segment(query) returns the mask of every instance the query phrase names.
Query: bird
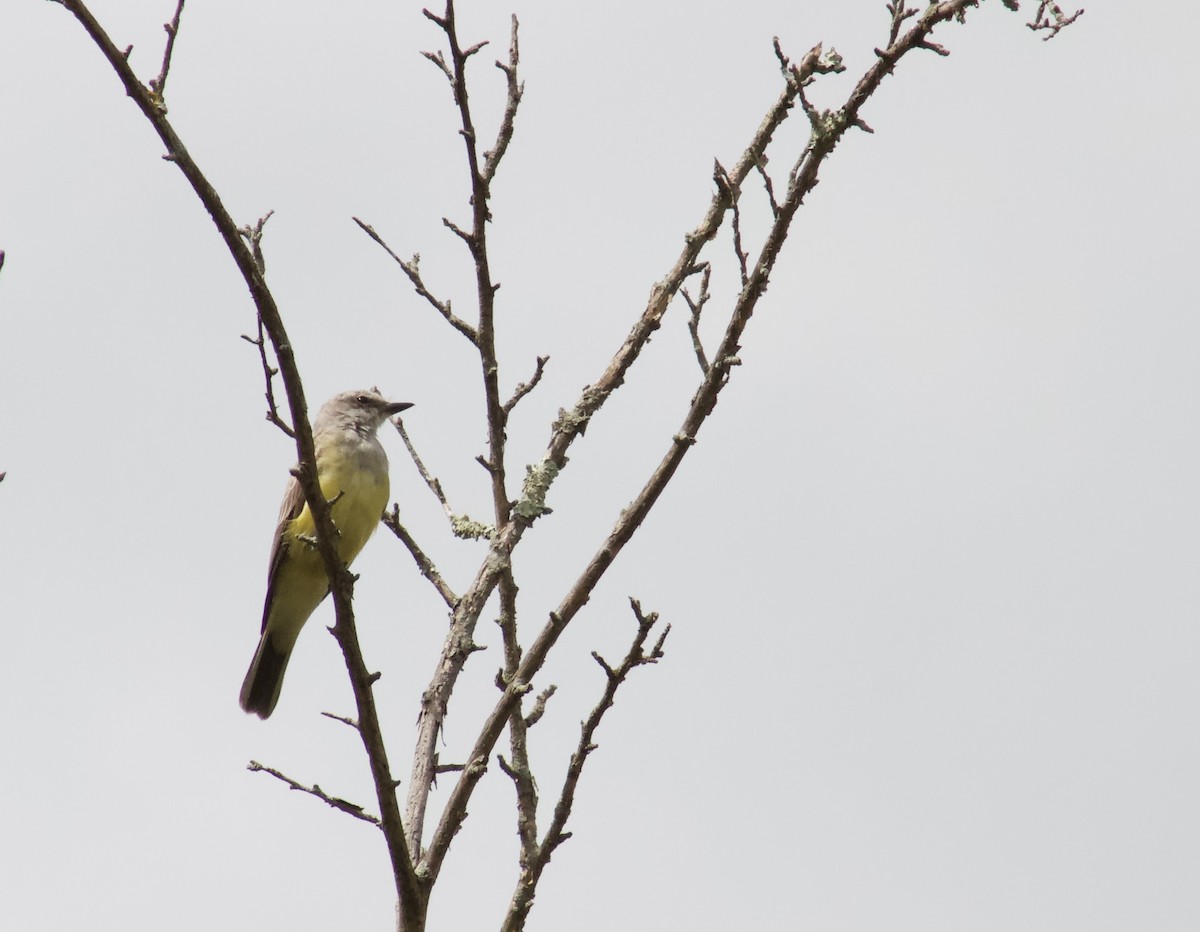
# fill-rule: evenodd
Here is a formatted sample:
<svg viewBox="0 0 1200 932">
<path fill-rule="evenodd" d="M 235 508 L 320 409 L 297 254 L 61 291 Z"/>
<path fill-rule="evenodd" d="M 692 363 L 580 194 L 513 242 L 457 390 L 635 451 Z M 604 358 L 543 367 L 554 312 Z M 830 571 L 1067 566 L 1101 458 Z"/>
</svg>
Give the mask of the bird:
<svg viewBox="0 0 1200 932">
<path fill-rule="evenodd" d="M 326 402 L 318 412 L 312 430 L 318 479 L 322 495 L 330 502 L 330 514 L 337 531 L 334 543 L 338 559 L 349 566 L 379 525 L 390 495 L 388 460 L 376 432 L 388 418 L 412 406 L 406 402 L 389 402 L 375 389 L 341 392 Z M 266 720 L 277 706 L 288 661 L 302 627 L 330 591 L 329 579 L 315 539 L 315 523 L 299 480 L 293 474 L 285 491 L 270 553 L 267 588 L 259 642 L 240 691 L 240 707 Z"/>
</svg>

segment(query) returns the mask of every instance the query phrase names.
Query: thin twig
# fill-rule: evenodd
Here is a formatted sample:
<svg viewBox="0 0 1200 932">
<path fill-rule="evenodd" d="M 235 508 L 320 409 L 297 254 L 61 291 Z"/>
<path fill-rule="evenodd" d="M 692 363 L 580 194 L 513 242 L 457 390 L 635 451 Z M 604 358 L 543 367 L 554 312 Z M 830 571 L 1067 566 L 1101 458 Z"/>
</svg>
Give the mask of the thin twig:
<svg viewBox="0 0 1200 932">
<path fill-rule="evenodd" d="M 252 772 L 262 772 L 272 776 L 288 785 L 291 789 L 305 793 L 321 800 L 333 808 L 373 825 L 378 828 L 382 826 L 378 818 L 366 812 L 363 807 L 340 798 L 328 796 L 318 785 L 306 786 L 296 781 L 273 768 L 265 766 L 255 761 L 251 761 L 246 768 Z"/>
<path fill-rule="evenodd" d="M 776 199 L 772 180 L 766 169 L 766 155 L 754 166 L 760 175 L 763 181 L 765 190 L 771 210 L 773 218 L 778 216 L 779 208 Z"/>
<path fill-rule="evenodd" d="M 243 334 L 242 338 L 258 348 L 264 376 L 267 411 L 266 419 L 290 437 L 295 438 L 295 431 L 280 415 L 274 391 L 273 380 L 279 370 L 271 365 L 267 352 L 267 342 L 261 314 L 257 314 L 257 338 L 253 339 Z M 262 245 L 265 224 L 274 215 L 271 209 L 252 226 L 246 225 L 238 228 L 238 232 L 249 247 L 259 275 L 265 279 L 265 257 Z"/>
<path fill-rule="evenodd" d="M 629 599 L 639 627 L 621 664 L 614 668 L 593 651 L 593 656 L 605 672 L 605 687 L 600 699 L 581 726 L 580 738 L 572 755 L 551 822 L 541 840 L 533 845 L 528 855 L 522 842 L 521 870 L 501 932 L 519 932 L 523 929 L 542 874 L 556 849 L 572 835 L 564 830 L 571 814 L 579 782 L 588 758 L 597 748 L 594 738 L 601 721 L 612 706 L 617 692 L 632 670 L 640 666 L 657 663 L 664 655 L 665 640 L 670 631 L 670 625 L 666 626 L 648 653 L 644 648 L 648 638 L 659 617 L 657 613 L 644 614 L 637 599 Z M 518 775 L 509 772 L 515 783 Z"/>
<path fill-rule="evenodd" d="M 464 241 L 474 261 L 477 297 L 479 306 L 478 345 L 484 387 L 493 506 L 497 527 L 509 518 L 509 500 L 505 485 L 504 439 L 507 416 L 499 397 L 499 364 L 495 349 L 494 318 L 494 298 L 499 286 L 492 279 L 487 243 L 487 225 L 490 220 L 491 183 L 498 163 L 508 145 L 513 129 L 513 116 L 520 99 L 520 84 L 517 74 L 519 48 L 516 37 L 517 23 L 514 17 L 509 66 L 503 67 L 509 90 L 508 104 L 496 143 L 484 157 L 485 166 L 481 168 L 477 134 L 467 89 L 466 72 L 467 60 L 484 45 L 479 43 L 464 50 L 459 44 L 454 0 L 447 0 L 443 17 L 426 14 L 444 30 L 450 55 L 449 66 L 453 74 L 452 91 L 459 116 L 471 187 L 470 203 L 472 222 L 469 234 L 447 219 L 442 222 Z"/>
<path fill-rule="evenodd" d="M 384 515 L 383 522 L 406 547 L 413 557 L 418 569 L 423 576 L 430 581 L 449 608 L 454 611 L 459 599 L 437 569 L 432 560 L 423 550 L 399 520 L 399 507 L 394 505 L 392 511 Z"/>
<path fill-rule="evenodd" d="M 528 727 L 522 711 L 522 704 L 519 700 L 511 711 L 508 724 L 510 740 L 511 766 L 500 755 L 501 767 L 514 784 L 517 815 L 517 833 L 519 841 L 519 864 L 523 872 L 528 869 L 537 853 L 537 817 L 538 795 L 529 760 L 527 735 Z M 500 615 L 498 622 L 501 631 L 504 651 L 504 666 L 497 678 L 497 686 L 503 691 L 519 666 L 522 654 L 517 635 L 517 587 L 510 567 L 502 576 L 500 582 Z"/>
<path fill-rule="evenodd" d="M 518 79 L 517 69 L 519 64 L 518 18 L 513 13 L 511 20 L 509 59 L 507 64 L 497 61 L 494 65 L 505 74 L 507 82 L 506 104 L 495 144 L 484 153 L 483 177 L 486 182 L 490 184 L 513 136 L 515 117 L 523 95 L 524 85 Z"/>
<path fill-rule="evenodd" d="M 358 723 L 353 719 L 349 717 L 340 715 L 326 711 L 322 711 L 321 715 L 330 719 L 346 725 L 357 731 L 358 729 Z"/>
<path fill-rule="evenodd" d="M 179 0 L 172 20 L 162 25 L 167 34 L 162 63 L 158 76 L 149 81 L 149 87 L 156 97 L 161 108 L 166 112 L 165 99 L 165 87 L 170 67 L 175 42 L 179 29 L 181 16 L 185 0 Z"/>
<path fill-rule="evenodd" d="M 536 356 L 536 367 L 534 373 L 528 382 L 518 383 L 511 398 L 502 406 L 506 414 L 510 413 L 519 401 L 533 390 L 542 378 L 545 366 L 551 357 L 547 356 Z"/>
<path fill-rule="evenodd" d="M 462 539 L 481 539 L 488 538 L 495 532 L 493 527 L 472 519 L 467 515 L 456 514 L 450 505 L 439 480 L 427 470 L 408 434 L 400 417 L 396 417 L 391 420 L 403 440 L 413 462 L 422 478 L 440 503 L 448 519 L 453 534 Z"/>
<path fill-rule="evenodd" d="M 1068 17 L 1057 3 L 1046 0 L 1041 0 L 1037 11 L 1032 21 L 1027 24 L 1028 28 L 1034 31 L 1048 30 L 1048 34 L 1043 37 L 1043 41 L 1048 41 L 1057 36 L 1060 31 L 1075 22 L 1086 11 L 1081 8 Z M 1052 15 L 1054 22 L 1050 21 Z"/>
<path fill-rule="evenodd" d="M 371 226 L 357 217 L 353 217 L 354 222 L 373 240 L 384 249 L 403 270 L 417 292 L 421 296 L 432 306 L 457 330 L 474 344 L 478 345 L 478 335 L 474 327 L 453 314 L 450 300 L 442 301 L 435 297 L 425 285 L 419 271 L 420 254 L 414 254 L 411 260 L 405 261 L 397 255 Z"/>
<path fill-rule="evenodd" d="M 424 51 L 420 54 L 434 64 L 453 85 L 454 77 L 445 60 L 443 53 L 439 49 L 436 53 Z M 438 18 L 434 17 L 428 10 L 423 10 L 424 14 L 431 19 L 440 24 L 442 21 Z"/>
<path fill-rule="evenodd" d="M 262 241 L 265 225 L 273 215 L 274 211 L 270 209 L 266 214 L 259 218 L 253 226 L 247 225 L 238 228 L 239 233 L 249 246 L 260 275 L 265 276 L 265 258 L 262 248 Z"/>
<path fill-rule="evenodd" d="M 261 316 L 256 316 L 257 338 L 252 338 L 242 333 L 241 338 L 254 346 L 258 349 L 264 376 L 265 390 L 265 397 L 267 404 L 266 420 L 276 426 L 287 435 L 294 439 L 296 435 L 294 429 L 284 421 L 279 412 L 274 392 L 273 379 L 278 374 L 279 370 L 270 364 L 267 351 L 267 342 Z"/>
<path fill-rule="evenodd" d="M 710 366 L 703 347 L 699 331 L 700 318 L 705 305 L 710 299 L 709 285 L 711 272 L 711 263 L 706 261 L 700 264 L 698 269 L 701 273 L 701 280 L 699 294 L 694 299 L 685 287 L 681 287 L 680 292 L 688 306 L 690 311 L 688 323 L 688 329 L 691 336 L 694 351 L 702 372 L 706 374 Z"/>
<path fill-rule="evenodd" d="M 740 270 L 741 285 L 744 287 L 748 280 L 747 263 L 747 255 L 742 246 L 741 224 L 739 202 L 740 191 L 732 189 L 728 174 L 718 160 L 714 169 L 714 181 L 720 187 L 726 188 L 730 192 L 731 222 L 733 246 Z"/>
<path fill-rule="evenodd" d="M 892 15 L 892 19 L 888 42 L 889 46 L 893 45 L 899 36 L 903 23 L 908 19 L 917 14 L 918 10 L 907 8 L 904 0 L 897 0 L 887 4 L 887 8 Z"/>
<path fill-rule="evenodd" d="M 531 710 L 525 717 L 525 724 L 527 728 L 532 728 L 544 716 L 549 699 L 557 692 L 557 685 L 551 684 L 542 691 L 537 697 Z"/>
<path fill-rule="evenodd" d="M 401 417 L 397 416 L 391 419 L 391 423 L 395 427 L 422 479 L 439 502 L 448 517 L 453 518 L 454 513 L 442 488 L 440 481 L 429 472 L 415 448 L 407 432 Z"/>
</svg>

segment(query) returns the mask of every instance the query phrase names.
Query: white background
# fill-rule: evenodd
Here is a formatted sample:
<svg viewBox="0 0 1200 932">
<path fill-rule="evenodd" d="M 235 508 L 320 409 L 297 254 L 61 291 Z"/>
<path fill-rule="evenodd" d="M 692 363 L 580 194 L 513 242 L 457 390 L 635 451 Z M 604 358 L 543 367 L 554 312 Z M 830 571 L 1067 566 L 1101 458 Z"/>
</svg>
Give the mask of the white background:
<svg viewBox="0 0 1200 932">
<path fill-rule="evenodd" d="M 800 215 L 726 393 L 675 482 L 570 631 L 542 681 L 561 688 L 533 737 L 541 794 L 552 803 L 581 719 L 603 686 L 590 649 L 617 660 L 633 628 L 629 594 L 673 624 L 664 662 L 635 674 L 602 727 L 570 828 L 542 883 L 530 929 L 1193 930 L 1200 926 L 1199 686 L 1200 368 L 1194 48 L 1200 17 L 1194 5 L 1100 4 L 1048 45 L 996 1 L 936 35 L 954 54 L 910 56 L 862 112 L 877 134 L 849 133 Z M 324 605 L 301 640 L 278 711 L 266 724 L 239 712 L 235 696 L 257 636 L 269 541 L 293 446 L 265 421 L 250 299 L 208 218 L 79 24 L 56 4 L 11 0 L 0 16 L 0 426 L 0 556 L 4 633 L 0 657 L 0 921 L 13 930 L 391 929 L 395 896 L 376 832 L 244 766 L 253 758 L 375 809 L 355 734 L 318 714 L 353 708 Z M 371 384 L 415 405 L 405 423 L 459 510 L 487 519 L 477 360 L 349 218 L 361 215 L 403 256 L 420 251 L 428 284 L 468 317 L 474 287 L 465 254 L 439 218 L 468 222 L 462 150 L 445 80 L 416 53 L 441 43 L 416 3 L 193 2 L 186 10 L 167 91 L 172 121 L 236 218 L 247 223 L 269 210 L 267 268 L 314 405 L 338 390 Z M 552 355 L 543 385 L 518 407 L 509 435 L 514 480 L 542 454 L 553 415 L 597 375 L 708 204 L 713 157 L 732 165 L 780 87 L 771 36 L 797 57 L 819 40 L 839 48 L 849 70 L 811 89 L 818 106 L 837 107 L 886 39 L 886 12 L 877 0 L 569 4 L 520 2 L 525 103 L 496 185 L 492 234 L 504 387 L 529 376 L 535 354 Z M 697 377 L 680 307 L 675 307 L 626 386 L 587 431 L 518 556 L 526 631 L 538 627 L 668 444 Z M 418 696 L 433 670 L 446 610 L 386 530 L 359 558 L 358 615 L 397 772 L 406 779 Z M 431 929 L 496 929 L 516 877 L 512 787 L 493 765 L 435 890 Z M 408 523 L 461 592 L 483 548 L 455 541 L 393 434 L 385 428 L 396 498 Z M 493 39 L 471 72 L 480 135 L 490 139 L 500 110 L 509 5 L 462 2 L 462 40 Z M 489 610 L 448 724 L 443 760 L 459 760 L 492 700 L 500 649 Z M 145 79 L 157 74 L 170 2 L 97 1 L 94 10 Z M 727 242 L 719 242 L 718 296 L 733 289 Z M 747 227 L 761 232 L 761 198 L 749 192 Z"/>
</svg>

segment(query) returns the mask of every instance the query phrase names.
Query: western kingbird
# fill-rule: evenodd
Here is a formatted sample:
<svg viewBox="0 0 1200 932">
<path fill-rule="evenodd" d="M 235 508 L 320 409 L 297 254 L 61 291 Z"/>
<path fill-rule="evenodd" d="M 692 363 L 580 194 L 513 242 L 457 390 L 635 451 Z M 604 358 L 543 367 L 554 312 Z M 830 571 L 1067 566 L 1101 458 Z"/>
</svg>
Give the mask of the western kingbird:
<svg viewBox="0 0 1200 932">
<path fill-rule="evenodd" d="M 388 458 L 375 433 L 387 418 L 412 406 L 408 403 L 387 402 L 375 389 L 339 393 L 322 406 L 312 427 L 320 491 L 331 504 L 331 516 L 338 533 L 334 543 L 338 558 L 349 566 L 379 525 L 389 498 Z M 283 499 L 270 556 L 268 580 L 260 640 L 240 692 L 241 709 L 265 719 L 271 715 L 279 698 L 284 674 L 297 637 L 308 618 L 329 593 L 329 581 L 315 538 L 315 523 L 298 479 L 291 477 Z"/>
</svg>

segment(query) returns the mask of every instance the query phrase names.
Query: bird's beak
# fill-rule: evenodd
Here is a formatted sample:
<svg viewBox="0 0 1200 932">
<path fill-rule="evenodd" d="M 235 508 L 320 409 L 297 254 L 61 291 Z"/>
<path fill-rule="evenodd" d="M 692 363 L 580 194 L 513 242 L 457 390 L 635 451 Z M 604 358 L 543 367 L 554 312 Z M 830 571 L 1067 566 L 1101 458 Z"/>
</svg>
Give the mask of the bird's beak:
<svg viewBox="0 0 1200 932">
<path fill-rule="evenodd" d="M 397 414 L 413 406 L 413 403 L 401 402 L 388 403 L 385 407 L 386 412 L 389 417 Z"/>
</svg>

